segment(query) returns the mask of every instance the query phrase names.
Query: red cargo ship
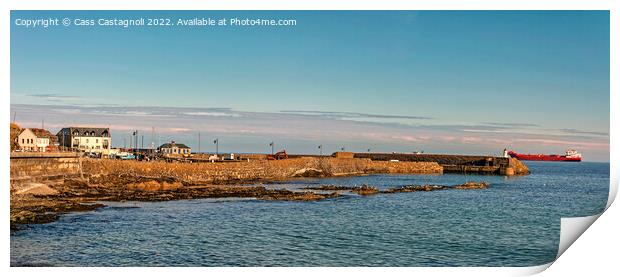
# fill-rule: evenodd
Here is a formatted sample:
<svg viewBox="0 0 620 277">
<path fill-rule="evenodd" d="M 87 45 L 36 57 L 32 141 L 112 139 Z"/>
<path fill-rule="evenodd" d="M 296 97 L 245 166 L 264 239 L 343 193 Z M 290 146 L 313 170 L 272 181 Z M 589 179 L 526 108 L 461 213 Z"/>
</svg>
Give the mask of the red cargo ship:
<svg viewBox="0 0 620 277">
<path fill-rule="evenodd" d="M 576 162 L 580 162 L 583 156 L 574 149 L 567 149 L 565 155 L 557 155 L 535 154 L 520 154 L 513 151 L 508 151 L 507 154 L 516 159 L 520 160 L 543 161 L 555 161 Z"/>
</svg>

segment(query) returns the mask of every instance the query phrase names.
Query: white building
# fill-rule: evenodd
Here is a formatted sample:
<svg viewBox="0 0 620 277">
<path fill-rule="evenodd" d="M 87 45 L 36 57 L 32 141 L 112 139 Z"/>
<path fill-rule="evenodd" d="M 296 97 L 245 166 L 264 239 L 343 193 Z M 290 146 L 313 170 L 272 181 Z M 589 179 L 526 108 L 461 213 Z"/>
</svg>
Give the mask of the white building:
<svg viewBox="0 0 620 277">
<path fill-rule="evenodd" d="M 29 151 L 44 152 L 49 151 L 53 135 L 48 131 L 44 129 L 34 128 L 27 128 L 21 132 L 18 136 L 18 145 L 22 151 Z"/>
<path fill-rule="evenodd" d="M 68 127 L 60 130 L 57 134 L 59 144 L 62 148 L 67 149 L 76 150 L 84 152 L 93 152 L 107 154 L 111 147 L 111 136 L 108 128 L 75 127 Z"/>
<path fill-rule="evenodd" d="M 159 148 L 160 153 L 161 153 L 166 156 L 173 156 L 177 155 L 186 156 L 190 156 L 191 152 L 191 148 L 185 145 L 186 144 L 177 143 L 174 141 L 169 142 L 171 143 L 166 143 L 161 145 Z"/>
</svg>

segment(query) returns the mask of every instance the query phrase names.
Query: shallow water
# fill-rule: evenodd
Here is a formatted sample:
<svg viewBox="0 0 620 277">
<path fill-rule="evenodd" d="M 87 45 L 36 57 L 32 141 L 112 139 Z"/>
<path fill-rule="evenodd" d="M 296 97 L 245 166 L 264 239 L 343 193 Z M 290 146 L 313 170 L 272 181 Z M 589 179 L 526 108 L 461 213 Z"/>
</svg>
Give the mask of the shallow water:
<svg viewBox="0 0 620 277">
<path fill-rule="evenodd" d="M 515 177 L 446 174 L 442 175 L 374 175 L 370 176 L 296 180 L 276 185 L 292 189 L 318 184 L 355 185 L 368 184 L 382 189 L 414 184 L 456 185 L 468 181 L 484 181 L 492 185 L 486 190 L 454 190 L 374 195 L 366 197 L 355 195 L 313 202 L 269 201 L 250 199 L 212 199 L 153 202 L 106 203 L 108 207 L 90 212 L 67 214 L 54 223 L 29 226 L 23 230 L 11 231 L 10 257 L 12 266 L 533 266 L 553 261 L 557 253 L 561 217 L 586 216 L 602 212 L 606 204 L 609 187 L 609 163 L 560 163 L 528 162 L 532 175 Z"/>
</svg>

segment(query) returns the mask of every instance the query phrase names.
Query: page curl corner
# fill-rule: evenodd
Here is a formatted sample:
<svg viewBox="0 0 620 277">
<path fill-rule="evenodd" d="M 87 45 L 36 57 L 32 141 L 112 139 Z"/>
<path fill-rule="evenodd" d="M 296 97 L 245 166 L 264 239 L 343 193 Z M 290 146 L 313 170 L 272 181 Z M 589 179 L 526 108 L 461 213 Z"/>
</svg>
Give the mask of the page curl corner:
<svg viewBox="0 0 620 277">
<path fill-rule="evenodd" d="M 556 257 L 556 261 L 587 229 L 602 215 L 602 213 L 590 216 L 582 217 L 561 218 L 560 237 L 558 252 Z"/>
</svg>

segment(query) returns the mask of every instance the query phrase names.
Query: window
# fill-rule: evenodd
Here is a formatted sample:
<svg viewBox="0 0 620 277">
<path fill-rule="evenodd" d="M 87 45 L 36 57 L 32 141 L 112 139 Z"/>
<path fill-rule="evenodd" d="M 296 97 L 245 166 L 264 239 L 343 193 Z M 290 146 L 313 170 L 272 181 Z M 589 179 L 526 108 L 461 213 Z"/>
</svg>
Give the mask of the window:
<svg viewBox="0 0 620 277">
<path fill-rule="evenodd" d="M 25 139 L 22 138 L 22 144 L 25 144 Z"/>
<path fill-rule="evenodd" d="M 89 139 L 86 139 L 86 143 L 89 143 Z"/>
<path fill-rule="evenodd" d="M 99 141 L 100 140 L 96 139 L 95 143 L 99 143 Z"/>
</svg>

